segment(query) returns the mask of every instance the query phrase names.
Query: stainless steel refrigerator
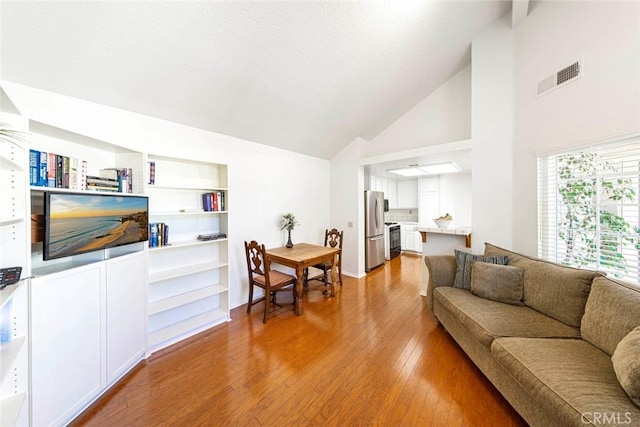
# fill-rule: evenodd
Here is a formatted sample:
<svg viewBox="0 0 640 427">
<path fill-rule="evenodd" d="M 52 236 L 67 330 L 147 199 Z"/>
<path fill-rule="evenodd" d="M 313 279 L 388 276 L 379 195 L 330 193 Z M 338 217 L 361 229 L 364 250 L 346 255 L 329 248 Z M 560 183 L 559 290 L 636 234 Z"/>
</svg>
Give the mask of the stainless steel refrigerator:
<svg viewBox="0 0 640 427">
<path fill-rule="evenodd" d="M 365 191 L 365 264 L 367 272 L 380 265 L 384 264 L 385 260 L 384 253 L 384 193 L 377 191 Z"/>
</svg>

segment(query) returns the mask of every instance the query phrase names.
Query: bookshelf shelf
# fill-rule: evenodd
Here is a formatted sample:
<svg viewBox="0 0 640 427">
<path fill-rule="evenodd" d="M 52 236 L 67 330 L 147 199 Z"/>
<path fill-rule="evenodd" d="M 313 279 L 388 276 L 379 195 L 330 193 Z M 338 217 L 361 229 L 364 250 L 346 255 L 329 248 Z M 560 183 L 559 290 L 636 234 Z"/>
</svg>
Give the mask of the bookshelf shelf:
<svg viewBox="0 0 640 427">
<path fill-rule="evenodd" d="M 217 187 L 219 188 L 211 187 L 207 187 L 201 186 L 195 187 L 191 186 L 171 185 L 161 185 L 149 184 L 148 187 L 149 190 L 160 190 L 171 191 L 175 190 L 186 191 L 202 192 L 217 191 L 228 191 L 228 188 Z"/>
<path fill-rule="evenodd" d="M 57 192 L 75 194 L 115 194 L 121 196 L 127 197 L 134 196 L 142 196 L 145 194 L 135 193 L 126 193 L 114 191 L 107 191 L 87 190 L 71 189 L 54 187 L 34 186 L 29 186 L 30 190 L 33 192 Z"/>
<path fill-rule="evenodd" d="M 179 267 L 153 272 L 149 274 L 149 283 L 157 282 L 194 274 L 211 270 L 219 269 L 228 265 L 228 262 L 220 261 L 211 260 L 213 261 L 187 265 L 183 265 Z"/>
<path fill-rule="evenodd" d="M 0 218 L 0 226 L 9 225 L 19 223 L 24 221 L 24 218 Z"/>
<path fill-rule="evenodd" d="M 194 239 L 190 240 L 174 242 L 167 245 L 149 248 L 150 251 L 163 251 L 168 250 L 179 249 L 194 246 L 205 245 L 209 245 L 228 241 L 227 237 L 221 239 L 209 240 L 203 241 Z"/>
<path fill-rule="evenodd" d="M 219 284 L 213 284 L 215 285 L 208 286 L 198 289 L 180 294 L 153 302 L 149 306 L 149 314 L 151 315 L 175 308 L 186 304 L 228 291 L 226 286 Z"/>
<path fill-rule="evenodd" d="M 0 413 L 0 425 L 5 426 L 12 426 L 17 425 L 18 420 L 21 412 L 24 406 L 27 396 L 26 391 L 18 394 L 8 397 L 0 399 L 0 403 L 3 410 Z"/>
<path fill-rule="evenodd" d="M 228 311 L 221 309 L 215 309 L 195 316 L 189 317 L 165 327 L 151 332 L 149 340 L 151 348 L 160 349 L 221 323 L 228 320 Z"/>
<path fill-rule="evenodd" d="M 8 170 L 18 172 L 22 172 L 24 169 L 23 165 L 22 165 L 11 159 L 4 156 L 5 155 L 0 155 L 0 169 L 3 170 Z"/>
<path fill-rule="evenodd" d="M 151 216 L 191 216 L 195 215 L 199 216 L 206 215 L 210 215 L 227 214 L 229 211 L 215 211 L 193 210 L 184 211 L 158 211 L 150 213 Z"/>
<path fill-rule="evenodd" d="M 6 343 L 3 343 L 0 347 L 0 358 L 3 362 L 0 368 L 0 383 L 4 382 L 14 363 L 25 344 L 25 337 L 19 337 L 12 340 Z"/>
</svg>

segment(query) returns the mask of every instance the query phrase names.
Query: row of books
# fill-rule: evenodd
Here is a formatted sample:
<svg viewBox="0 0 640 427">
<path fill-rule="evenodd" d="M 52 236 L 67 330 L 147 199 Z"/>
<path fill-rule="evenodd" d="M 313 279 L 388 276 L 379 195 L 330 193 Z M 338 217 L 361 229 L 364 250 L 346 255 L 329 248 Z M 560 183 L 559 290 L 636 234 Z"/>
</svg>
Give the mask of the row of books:
<svg viewBox="0 0 640 427">
<path fill-rule="evenodd" d="M 165 246 L 169 244 L 169 225 L 163 222 L 156 223 L 149 223 L 149 247 L 156 247 Z"/>
<path fill-rule="evenodd" d="M 204 211 L 226 211 L 225 200 L 225 194 L 222 190 L 217 192 L 210 192 L 202 194 L 203 208 Z"/>
<path fill-rule="evenodd" d="M 30 149 L 29 158 L 29 172 L 30 186 L 71 189 L 129 193 L 133 193 L 132 182 L 133 175 L 131 168 L 106 168 L 100 170 L 99 176 L 87 175 L 87 162 L 76 158 Z"/>
<path fill-rule="evenodd" d="M 76 158 L 72 158 L 53 153 L 41 152 L 30 148 L 29 159 L 29 173 L 30 185 L 33 186 L 74 189 L 82 190 L 86 189 L 86 179 L 87 163 Z"/>
<path fill-rule="evenodd" d="M 87 176 L 86 180 L 87 190 L 104 191 L 112 192 L 131 193 L 133 192 L 132 183 L 132 170 L 129 168 L 108 168 L 100 170 L 100 176 Z"/>
</svg>

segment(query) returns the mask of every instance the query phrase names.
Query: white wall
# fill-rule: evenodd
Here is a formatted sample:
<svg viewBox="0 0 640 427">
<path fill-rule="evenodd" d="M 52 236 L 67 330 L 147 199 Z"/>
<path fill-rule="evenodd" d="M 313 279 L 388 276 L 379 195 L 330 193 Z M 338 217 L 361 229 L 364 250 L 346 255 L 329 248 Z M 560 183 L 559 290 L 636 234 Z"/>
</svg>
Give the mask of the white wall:
<svg viewBox="0 0 640 427">
<path fill-rule="evenodd" d="M 228 164 L 230 218 L 229 222 L 231 299 L 232 307 L 245 303 L 248 294 L 246 266 L 243 241 L 253 239 L 264 243 L 267 247 L 280 246 L 286 242 L 285 232 L 279 230 L 278 222 L 282 213 L 293 212 L 302 224 L 292 232 L 293 243 L 304 241 L 322 244 L 325 230 L 329 225 L 329 161 L 299 154 L 134 113 L 63 96 L 3 81 L 2 86 L 21 112 L 30 119 L 96 139 L 133 149 L 165 156 L 174 156 Z"/>
<path fill-rule="evenodd" d="M 370 142 L 368 156 L 373 156 L 427 146 L 469 139 L 471 132 L 471 99 L 469 95 L 471 86 L 471 67 L 467 66 L 459 72 L 374 138 Z"/>
<path fill-rule="evenodd" d="M 514 240 L 514 249 L 533 254 L 537 252 L 536 179 L 536 154 L 568 147 L 576 144 L 625 132 L 640 129 L 640 2 L 599 2 L 583 1 L 579 2 L 547 2 L 535 4 L 529 15 L 515 30 L 515 114 L 514 181 L 513 205 L 518 207 L 514 213 L 514 229 L 518 229 L 518 238 Z M 535 83 L 550 74 L 569 65 L 580 58 L 584 58 L 584 77 L 541 97 L 535 97 Z"/>
<path fill-rule="evenodd" d="M 366 143 L 365 139 L 357 138 L 332 158 L 330 169 L 331 173 L 330 184 L 331 226 L 344 231 L 342 268 L 345 274 L 355 277 L 362 277 L 364 273 L 364 227 L 362 222 L 364 215 L 364 169 L 358 165 L 362 150 Z"/>
<path fill-rule="evenodd" d="M 513 34 L 510 28 L 510 14 L 507 14 L 480 34 L 472 43 L 472 145 L 472 221 L 473 233 L 472 248 L 473 252 L 482 252 L 485 240 L 504 247 L 513 247 L 513 186 L 512 182 L 513 158 L 512 150 L 513 140 L 514 93 L 513 82 Z"/>
<path fill-rule="evenodd" d="M 468 226 L 472 225 L 472 177 L 470 173 L 454 173 L 440 175 L 440 216 L 450 212 L 453 217 L 456 226 Z"/>
</svg>

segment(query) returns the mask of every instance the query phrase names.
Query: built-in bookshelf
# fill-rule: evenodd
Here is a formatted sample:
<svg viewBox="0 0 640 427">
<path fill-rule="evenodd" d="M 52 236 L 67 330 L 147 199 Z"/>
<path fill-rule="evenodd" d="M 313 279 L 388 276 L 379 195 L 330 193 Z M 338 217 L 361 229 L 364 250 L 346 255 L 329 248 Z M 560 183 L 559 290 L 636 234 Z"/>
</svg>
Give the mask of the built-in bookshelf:
<svg viewBox="0 0 640 427">
<path fill-rule="evenodd" d="M 0 426 L 29 425 L 29 337 L 28 280 L 24 280 L 28 254 L 27 242 L 28 214 L 27 203 L 28 189 L 26 173 L 26 143 L 20 140 L 0 139 L 0 268 L 22 267 L 22 280 L 15 284 L 9 285 L 0 291 Z M 10 129 L 25 131 L 26 123 L 22 117 L 12 114 L 0 113 L 0 121 Z"/>
<path fill-rule="evenodd" d="M 149 155 L 148 160 L 147 185 L 150 207 L 150 228 L 155 224 L 162 237 L 157 247 L 149 247 L 149 271 L 148 275 L 149 351 L 153 352 L 208 328 L 229 320 L 228 213 L 227 165 Z M 217 195 L 215 208 L 204 201 L 213 194 Z M 198 240 L 208 236 L 209 240 Z M 169 230 L 162 235 L 161 230 Z"/>
<path fill-rule="evenodd" d="M 146 153 L 30 121 L 30 133 L 24 147 L 0 146 L 0 172 L 2 179 L 0 222 L 3 262 L 23 266 L 24 282 L 17 293 L 0 292 L 0 302 L 10 301 L 12 327 L 16 334 L 9 345 L 1 345 L 2 367 L 0 381 L 1 425 L 43 424 L 66 424 L 150 353 L 201 331 L 229 320 L 228 200 L 227 165 L 210 162 L 166 157 Z M 116 170 L 110 179 L 119 179 L 123 170 L 131 190 L 117 192 L 123 197 L 148 196 L 150 223 L 162 223 L 167 236 L 162 246 L 150 247 L 146 241 L 47 261 L 43 259 L 43 223 L 47 193 L 102 194 L 83 185 L 53 186 L 54 180 L 30 185 L 30 151 L 71 158 L 85 166 L 84 175 L 109 178 L 103 171 Z M 217 195 L 216 210 L 203 204 L 203 194 Z M 56 395 L 55 390 L 63 382 L 68 392 Z M 155 166 L 154 180 L 150 185 L 150 162 Z M 29 387 L 39 389 L 39 395 L 29 396 Z M 17 372 L 21 375 L 19 381 L 13 380 Z M 6 365 L 5 360 L 17 361 Z"/>
</svg>

